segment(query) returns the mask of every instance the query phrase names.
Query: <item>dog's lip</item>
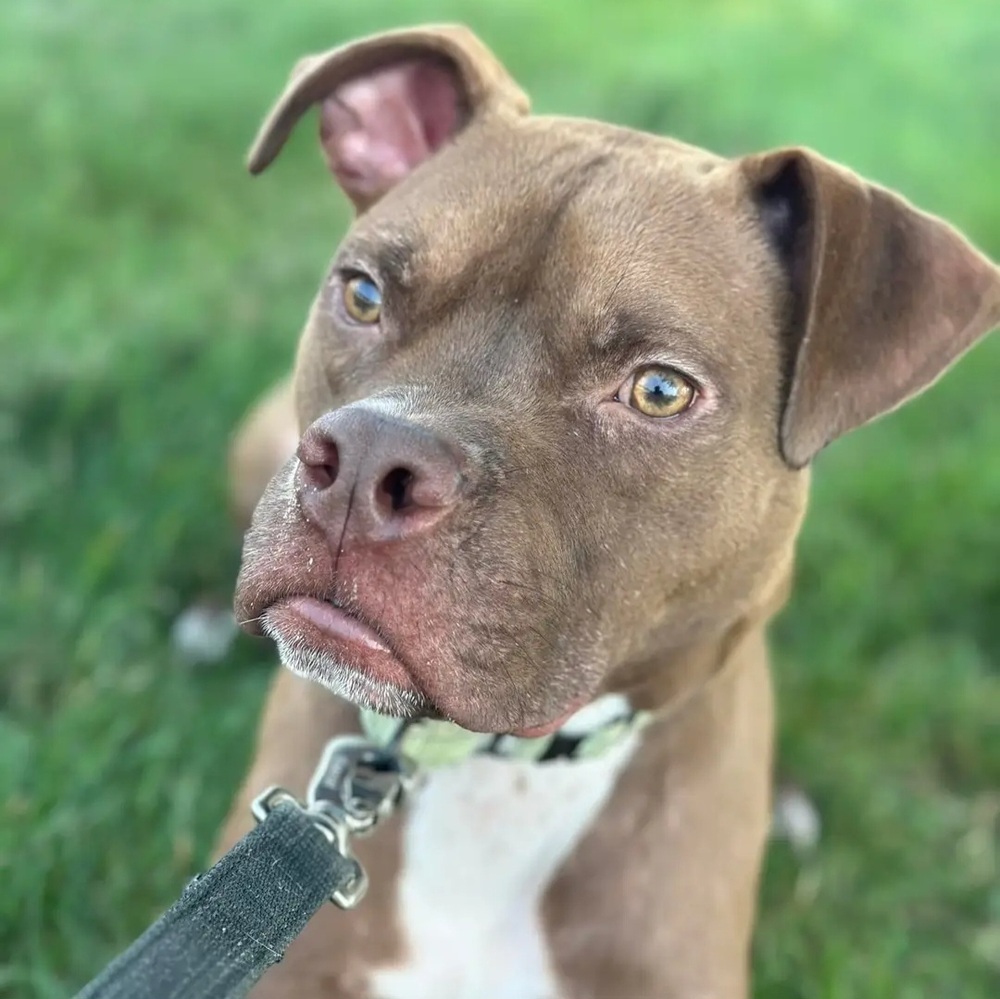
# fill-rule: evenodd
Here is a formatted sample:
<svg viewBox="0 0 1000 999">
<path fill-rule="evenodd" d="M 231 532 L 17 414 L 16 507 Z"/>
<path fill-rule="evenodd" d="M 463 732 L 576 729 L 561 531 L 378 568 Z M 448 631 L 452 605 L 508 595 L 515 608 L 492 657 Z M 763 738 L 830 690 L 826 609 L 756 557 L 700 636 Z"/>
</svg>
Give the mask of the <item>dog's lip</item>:
<svg viewBox="0 0 1000 999">
<path fill-rule="evenodd" d="M 287 598 L 272 606 L 271 611 L 282 607 L 302 617 L 318 628 L 334 637 L 380 651 L 392 653 L 391 650 L 383 639 L 373 629 L 351 614 L 327 600 L 304 595 Z"/>
<path fill-rule="evenodd" d="M 280 630 L 291 629 L 303 633 L 308 642 L 322 649 L 330 645 L 348 648 L 351 653 L 347 664 L 352 668 L 359 668 L 400 689 L 415 692 L 420 692 L 410 672 L 399 656 L 375 629 L 344 609 L 324 599 L 306 595 L 295 595 L 275 601 L 263 615 L 271 626 Z"/>
</svg>

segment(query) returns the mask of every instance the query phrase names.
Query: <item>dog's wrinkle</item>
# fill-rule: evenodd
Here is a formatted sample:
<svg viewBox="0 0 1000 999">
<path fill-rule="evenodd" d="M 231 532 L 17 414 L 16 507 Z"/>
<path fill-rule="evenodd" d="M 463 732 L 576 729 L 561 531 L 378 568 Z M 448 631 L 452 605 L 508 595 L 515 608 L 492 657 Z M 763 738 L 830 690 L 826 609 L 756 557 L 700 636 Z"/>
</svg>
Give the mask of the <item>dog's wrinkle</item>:
<svg viewBox="0 0 1000 999">
<path fill-rule="evenodd" d="M 601 307 L 596 316 L 596 324 L 600 335 L 609 323 L 609 320 L 613 320 L 617 315 L 618 310 L 617 299 L 620 289 L 635 267 L 638 259 L 634 256 L 630 255 L 625 258 L 620 272 L 609 290 Z M 637 237 L 641 236 L 641 227 Z"/>
<path fill-rule="evenodd" d="M 553 246 L 562 238 L 563 224 L 573 204 L 585 189 L 590 186 L 596 173 L 614 159 L 609 153 L 600 153 L 580 164 L 573 164 L 553 185 L 550 196 L 555 201 L 545 213 L 540 213 L 535 222 L 536 234 L 530 246 L 518 246 L 519 279 L 509 285 L 509 296 L 515 302 L 530 302 L 539 283 L 547 276 L 547 262 L 551 259 Z"/>
<path fill-rule="evenodd" d="M 488 226 L 493 238 L 485 243 L 474 235 L 483 226 L 482 211 L 478 203 L 470 203 L 467 217 L 460 223 L 468 226 L 473 235 L 464 241 L 465 253 L 448 260 L 446 273 L 435 273 L 434 280 L 423 286 L 420 279 L 421 261 L 412 261 L 416 280 L 412 284 L 419 293 L 407 311 L 411 329 L 430 330 L 458 317 L 454 314 L 471 301 L 491 301 L 509 314 L 512 307 L 530 301 L 533 288 L 547 275 L 554 248 L 562 237 L 564 223 L 574 204 L 604 167 L 614 163 L 614 156 L 605 150 L 590 154 L 582 163 L 578 161 L 580 143 L 573 141 L 561 149 L 547 151 L 545 169 L 552 170 L 552 159 L 562 157 L 567 163 L 542 202 L 530 187 L 520 196 L 507 199 Z M 527 159 L 521 172 L 527 177 L 541 165 Z M 502 286 L 487 275 L 507 274 Z"/>
<path fill-rule="evenodd" d="M 539 602 L 543 605 L 547 605 L 554 608 L 558 602 L 552 596 L 540 587 L 531 584 L 523 581 L 519 581 L 503 578 L 495 578 L 494 582 L 500 585 L 512 587 L 523 591 L 530 595 L 534 606 L 538 606 Z"/>
<path fill-rule="evenodd" d="M 569 596 L 565 581 L 560 575 L 546 570 L 540 565 L 527 565 L 510 561 L 499 562 L 500 554 L 497 550 L 497 539 L 483 539 L 484 522 L 480 522 L 463 537 L 458 540 L 457 551 L 461 554 L 492 566 L 488 579 L 482 581 L 490 585 L 504 586 L 518 591 L 520 604 L 536 612 L 541 607 L 555 614 L 561 614 Z M 545 580 L 552 585 L 547 589 L 529 580 Z M 475 589 L 480 590 L 482 586 L 481 582 Z"/>
</svg>

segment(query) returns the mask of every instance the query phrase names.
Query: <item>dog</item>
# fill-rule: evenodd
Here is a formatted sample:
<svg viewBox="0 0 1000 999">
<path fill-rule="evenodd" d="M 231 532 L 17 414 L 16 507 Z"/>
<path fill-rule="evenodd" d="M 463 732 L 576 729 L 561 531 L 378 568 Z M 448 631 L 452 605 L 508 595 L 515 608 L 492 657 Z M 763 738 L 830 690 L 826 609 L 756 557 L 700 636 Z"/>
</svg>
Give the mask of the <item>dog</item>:
<svg viewBox="0 0 1000 999">
<path fill-rule="evenodd" d="M 463 26 L 432 26 L 381 34 L 302 60 L 261 128 L 248 163 L 256 175 L 274 160 L 299 119 L 316 107 L 322 154 L 358 213 L 313 301 L 291 377 L 257 407 L 236 437 L 231 464 L 237 508 L 250 519 L 234 606 L 248 630 L 274 638 L 282 661 L 262 719 L 256 757 L 219 843 L 223 850 L 250 828 L 249 800 L 271 783 L 301 793 L 326 740 L 380 714 L 444 728 L 472 739 L 430 775 L 410 806 L 357 846 L 372 888 L 357 911 L 322 910 L 254 995 L 303 999 L 733 999 L 747 995 L 755 896 L 769 825 L 773 715 L 765 626 L 789 595 L 795 541 L 806 507 L 811 460 L 829 443 L 919 394 L 1000 320 L 1000 270 L 949 225 L 805 148 L 789 148 L 732 159 L 668 139 L 594 121 L 530 115 L 528 98 L 485 45 Z"/>
</svg>

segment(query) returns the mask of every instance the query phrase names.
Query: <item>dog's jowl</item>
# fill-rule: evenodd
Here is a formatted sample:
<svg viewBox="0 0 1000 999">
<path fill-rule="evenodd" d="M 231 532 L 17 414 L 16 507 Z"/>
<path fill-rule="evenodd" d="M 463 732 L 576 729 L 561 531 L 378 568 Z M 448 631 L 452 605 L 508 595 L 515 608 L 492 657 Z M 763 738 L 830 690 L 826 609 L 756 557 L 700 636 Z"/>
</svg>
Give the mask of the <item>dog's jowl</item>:
<svg viewBox="0 0 1000 999">
<path fill-rule="evenodd" d="M 804 148 L 727 159 L 679 142 L 593 121 L 531 116 L 526 95 L 470 32 L 449 26 L 385 34 L 300 61 L 250 153 L 253 172 L 267 168 L 306 111 L 319 115 L 319 143 L 333 176 L 358 210 L 309 311 L 293 374 L 249 417 L 233 451 L 234 494 L 247 516 L 255 503 L 235 600 L 241 621 L 276 641 L 282 661 L 262 723 L 258 753 L 221 844 L 229 844 L 248 828 L 247 799 L 273 782 L 301 791 L 326 739 L 387 715 L 415 719 L 430 732 L 429 783 L 411 806 L 358 848 L 373 885 L 367 900 L 349 915 L 326 907 L 259 988 L 259 996 L 304 999 L 735 999 L 746 995 L 755 894 L 769 819 L 772 717 L 764 628 L 787 596 L 812 459 L 827 443 L 918 394 L 1000 319 L 1000 271 L 948 225 Z"/>
</svg>

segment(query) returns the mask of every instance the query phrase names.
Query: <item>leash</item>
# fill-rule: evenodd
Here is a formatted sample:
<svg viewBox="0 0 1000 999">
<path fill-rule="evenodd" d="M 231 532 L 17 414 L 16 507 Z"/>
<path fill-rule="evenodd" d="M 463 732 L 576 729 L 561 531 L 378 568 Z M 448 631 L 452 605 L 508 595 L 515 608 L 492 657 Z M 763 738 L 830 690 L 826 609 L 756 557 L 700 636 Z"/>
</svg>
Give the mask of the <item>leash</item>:
<svg viewBox="0 0 1000 999">
<path fill-rule="evenodd" d="M 651 718 L 611 695 L 583 709 L 558 732 L 538 739 L 470 732 L 444 721 L 392 719 L 362 710 L 360 718 L 365 735 L 340 736 L 328 741 L 302 802 L 283 787 L 268 787 L 250 806 L 258 824 L 206 873 L 189 882 L 178 901 L 78 994 L 74 999 L 242 999 L 270 967 L 280 961 L 293 940 L 327 899 L 349 911 L 365 897 L 368 877 L 351 850 L 351 838 L 369 835 L 416 790 L 420 772 L 477 755 L 545 764 L 594 757 L 646 724 Z"/>
<path fill-rule="evenodd" d="M 276 964 L 316 911 L 328 900 L 345 910 L 357 906 L 367 890 L 367 876 L 351 850 L 351 837 L 368 835 L 400 805 L 416 784 L 415 766 L 390 745 L 383 748 L 363 737 L 349 736 L 334 738 L 327 745 L 302 803 L 284 788 L 270 787 L 253 801 L 252 811 L 259 824 L 205 873 L 191 880 L 176 903 L 78 994 L 74 999 L 236 999 L 244 997 L 269 967 Z"/>
</svg>

